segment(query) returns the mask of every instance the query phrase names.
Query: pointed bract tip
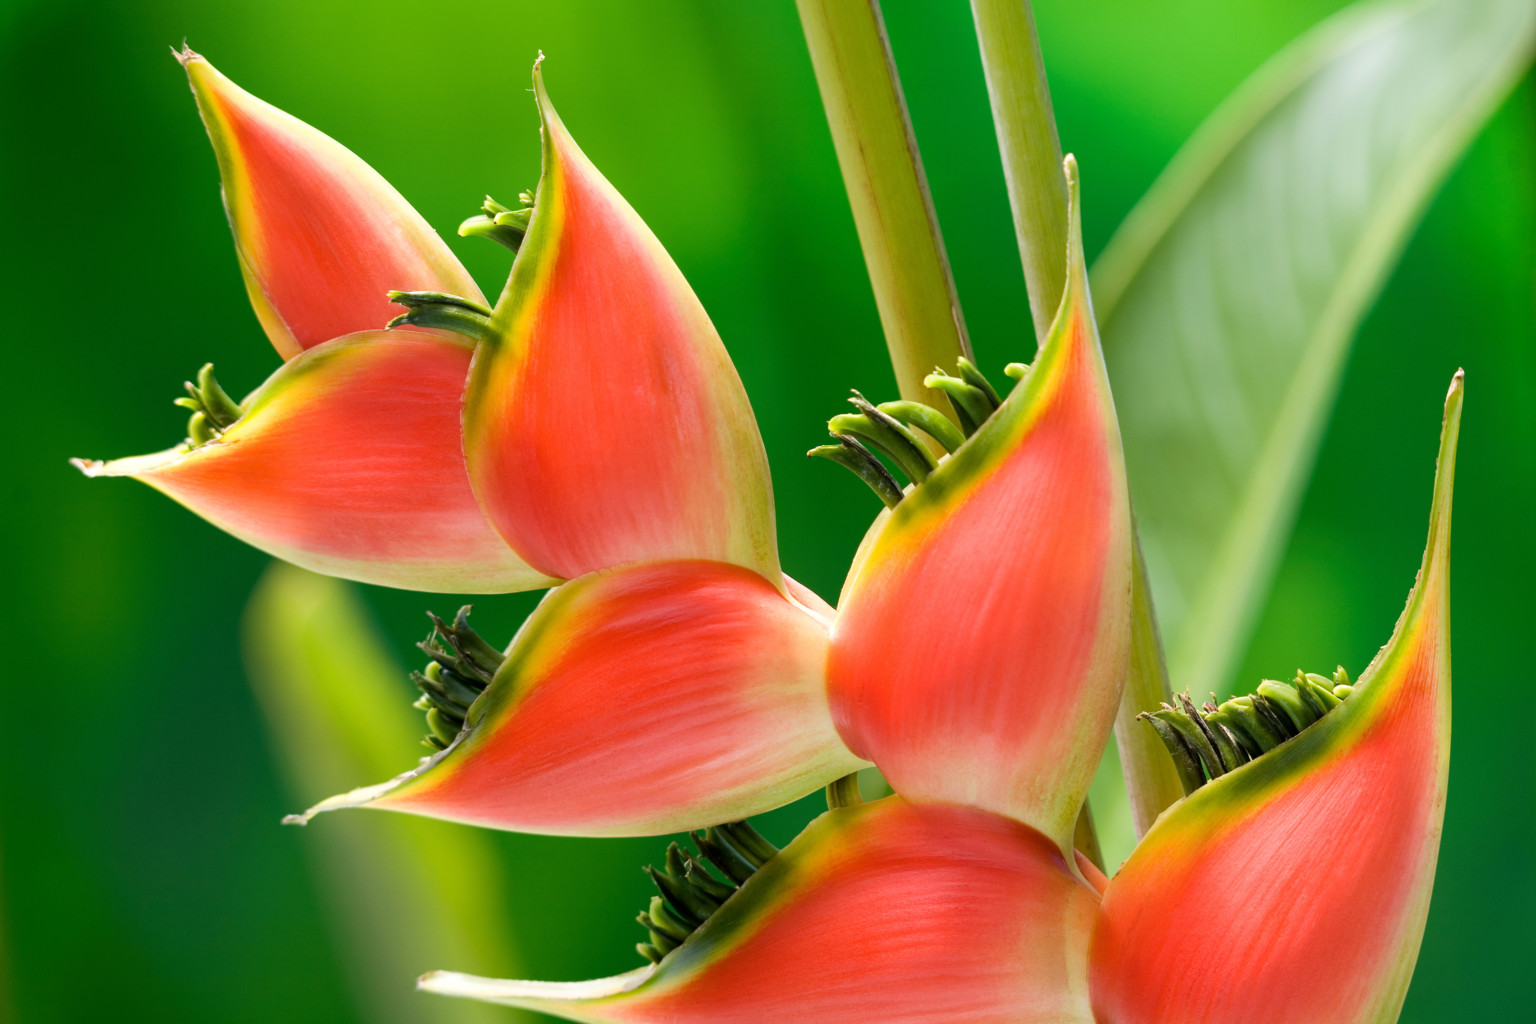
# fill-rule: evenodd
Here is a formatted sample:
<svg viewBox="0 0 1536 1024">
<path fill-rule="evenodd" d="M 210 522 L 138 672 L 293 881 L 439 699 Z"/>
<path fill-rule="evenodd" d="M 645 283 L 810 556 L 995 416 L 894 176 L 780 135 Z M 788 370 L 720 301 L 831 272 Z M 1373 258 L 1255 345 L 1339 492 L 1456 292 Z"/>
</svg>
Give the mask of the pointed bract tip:
<svg viewBox="0 0 1536 1024">
<path fill-rule="evenodd" d="M 1458 368 L 1453 377 L 1447 393 L 1447 404 L 1460 396 L 1464 389 L 1464 383 L 1465 373 L 1464 368 Z"/>
<path fill-rule="evenodd" d="M 173 45 L 170 49 L 173 55 L 180 65 L 184 68 L 192 61 L 201 61 L 206 59 L 202 55 L 192 50 L 184 39 L 179 49 Z"/>
<path fill-rule="evenodd" d="M 106 463 L 101 460 L 78 458 L 70 458 L 69 463 L 90 479 L 100 474 Z"/>
<path fill-rule="evenodd" d="M 656 970 L 656 965 L 648 965 L 619 975 L 586 981 L 570 982 L 548 982 L 492 979 L 458 972 L 441 970 L 430 971 L 417 978 L 417 990 L 436 994 L 508 1005 L 538 1005 L 543 1009 L 549 1004 L 569 1003 L 613 997 L 633 991 L 650 978 Z"/>
<path fill-rule="evenodd" d="M 1075 194 L 1079 181 L 1079 172 L 1075 154 L 1067 153 L 1063 160 L 1063 171 L 1068 185 L 1069 191 Z"/>
</svg>

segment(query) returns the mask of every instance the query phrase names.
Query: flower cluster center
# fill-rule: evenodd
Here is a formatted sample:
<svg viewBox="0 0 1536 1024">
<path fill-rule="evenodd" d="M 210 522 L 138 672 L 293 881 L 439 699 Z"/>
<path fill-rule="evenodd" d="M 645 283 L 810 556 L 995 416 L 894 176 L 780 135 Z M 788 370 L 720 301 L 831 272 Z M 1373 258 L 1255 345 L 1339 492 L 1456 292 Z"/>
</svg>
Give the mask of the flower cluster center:
<svg viewBox="0 0 1536 1024">
<path fill-rule="evenodd" d="M 195 448 L 218 439 L 240 419 L 245 410 L 228 395 L 215 379 L 213 363 L 207 363 L 198 371 L 196 384 L 188 380 L 184 385 L 187 395 L 174 400 L 175 405 L 190 410 L 186 443 L 189 448 Z"/>
<path fill-rule="evenodd" d="M 1340 665 L 1331 678 L 1299 670 L 1290 683 L 1263 679 L 1252 694 L 1234 697 L 1217 705 L 1214 700 L 1197 707 L 1187 693 L 1175 696 L 1176 704 L 1139 715 L 1157 731 L 1174 761 L 1186 794 L 1291 740 L 1343 702 L 1354 689 L 1347 674 Z"/>
<path fill-rule="evenodd" d="M 422 742 L 435 750 L 445 750 L 463 730 L 469 707 L 490 684 L 504 660 L 504 655 L 481 637 L 467 622 L 473 606 L 467 605 L 460 608 L 452 624 L 428 612 L 433 628 L 427 639 L 417 645 L 431 660 L 423 671 L 412 673 L 411 679 L 423 694 L 413 705 L 425 712 L 429 731 Z"/>
<path fill-rule="evenodd" d="M 858 412 L 837 415 L 828 421 L 828 430 L 837 443 L 812 448 L 807 455 L 827 458 L 849 469 L 862 479 L 889 508 L 894 508 L 906 494 L 894 473 L 876 455 L 882 455 L 915 485 L 920 485 L 938 467 L 936 458 L 914 431 L 919 429 L 952 454 L 1000 407 L 1002 399 L 987 378 L 970 360 L 961 357 L 954 375 L 937 370 L 925 378 L 925 386 L 943 393 L 951 402 L 959 427 L 938 409 L 925 403 L 903 400 L 872 404 L 856 389 L 849 400 Z M 1020 381 L 1029 367 L 1014 362 L 1004 372 Z"/>
<path fill-rule="evenodd" d="M 660 893 L 636 919 L 648 932 L 647 941 L 637 944 L 637 950 L 653 963 L 658 963 L 708 920 L 744 882 L 779 851 L 747 821 L 737 821 L 690 833 L 698 853 L 693 855 L 674 842 L 668 846 L 662 868 L 648 866 L 644 869 Z M 706 863 L 718 873 L 708 871 Z"/>
</svg>

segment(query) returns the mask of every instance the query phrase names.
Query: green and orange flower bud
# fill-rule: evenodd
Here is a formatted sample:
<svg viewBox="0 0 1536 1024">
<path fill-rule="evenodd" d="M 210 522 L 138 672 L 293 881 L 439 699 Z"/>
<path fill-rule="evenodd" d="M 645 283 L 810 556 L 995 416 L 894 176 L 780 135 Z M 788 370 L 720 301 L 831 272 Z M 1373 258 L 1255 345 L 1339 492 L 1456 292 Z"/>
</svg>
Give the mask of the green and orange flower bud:
<svg viewBox="0 0 1536 1024">
<path fill-rule="evenodd" d="M 405 200 L 367 163 L 326 135 L 241 89 L 195 52 L 185 48 L 176 55 L 185 68 L 219 163 L 226 207 L 241 268 L 253 306 L 274 346 L 285 359 L 334 337 L 379 328 L 404 309 L 386 298 L 391 290 L 442 292 L 484 302 L 479 289 L 439 236 Z"/>
<path fill-rule="evenodd" d="M 527 232 L 474 364 L 465 410 L 465 446 L 473 485 L 495 526 L 514 549 L 545 574 L 569 579 L 628 561 L 705 557 L 751 567 L 775 582 L 779 577 L 767 461 L 744 390 L 712 324 L 686 281 L 649 229 L 578 148 L 553 109 L 536 66 L 533 87 L 543 122 L 544 168 Z"/>
<path fill-rule="evenodd" d="M 553 581 L 527 566 L 493 531 L 474 498 L 459 450 L 459 399 L 472 354 L 470 344 L 437 334 L 401 330 L 358 333 L 310 349 L 281 366 L 266 383 L 236 408 L 205 375 L 195 412 L 189 442 L 164 452 L 103 463 L 75 460 L 88 476 L 132 476 L 167 494 L 220 528 L 266 552 L 315 571 L 376 584 L 446 592 L 502 592 L 549 585 Z"/>
<path fill-rule="evenodd" d="M 454 651 L 433 652 L 440 665 L 422 680 L 434 729 L 447 722 L 446 749 L 397 779 L 326 800 L 308 813 L 364 805 L 525 832 L 600 836 L 656 834 L 740 819 L 779 806 L 867 765 L 844 748 L 830 722 L 824 675 L 831 609 L 797 584 L 784 584 L 792 598 L 750 569 L 722 562 L 670 561 L 636 564 L 583 577 L 553 590 L 520 630 L 503 659 L 474 643 L 453 642 Z"/>
<path fill-rule="evenodd" d="M 1070 1024 L 1091 1022 L 1084 957 L 1099 895 L 1075 873 L 1054 841 L 1015 821 L 973 809 L 916 804 L 895 797 L 829 812 L 744 880 L 739 889 L 695 926 L 688 909 L 658 898 L 643 923 L 671 931 L 693 930 L 656 965 L 600 981 L 572 983 L 502 981 L 438 972 L 421 979 L 426 991 L 523 1007 L 590 1024 L 751 1024 L 783 1020 L 836 1024 Z"/>
<path fill-rule="evenodd" d="M 981 402 L 961 420 L 974 434 L 932 469 L 914 463 L 916 484 L 877 522 L 850 574 L 833 631 L 829 684 L 835 721 L 850 749 L 877 764 L 897 791 L 908 798 L 968 805 L 1016 818 L 1066 845 L 1112 724 L 1128 659 L 1131 563 L 1130 516 L 1121 444 L 1090 302 L 1081 244 L 1076 165 L 1068 158 L 1072 224 L 1066 289 L 1058 315 L 1035 364 L 994 413 Z M 952 386 L 959 406 L 985 390 L 958 378 L 933 378 L 929 383 Z M 918 423 L 908 409 L 892 403 L 888 414 Z"/>
<path fill-rule="evenodd" d="M 1411 977 L 1428 910 L 1445 807 L 1450 735 L 1449 558 L 1452 494 L 1463 385 L 1458 372 L 1447 400 L 1426 550 L 1418 578 L 1390 640 L 1354 685 L 1339 684 L 1345 698 L 1331 706 L 1319 693 L 1328 681 L 1303 676 L 1292 695 L 1273 685 L 1259 694 L 1277 702 L 1313 700 L 1313 711 L 1293 707 L 1300 720 L 1324 708 L 1299 734 L 1246 763 L 1218 774 L 1163 814 L 1107 889 L 1091 952 L 1092 1003 L 1100 1024 L 1322 1022 L 1350 1024 L 1396 1020 Z"/>
</svg>

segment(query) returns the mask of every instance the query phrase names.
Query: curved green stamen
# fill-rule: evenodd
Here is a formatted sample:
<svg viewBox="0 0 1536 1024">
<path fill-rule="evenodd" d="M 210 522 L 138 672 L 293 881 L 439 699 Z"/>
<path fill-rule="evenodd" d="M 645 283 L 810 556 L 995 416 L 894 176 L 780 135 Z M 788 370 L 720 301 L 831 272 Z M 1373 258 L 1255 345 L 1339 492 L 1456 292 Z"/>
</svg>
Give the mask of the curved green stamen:
<svg viewBox="0 0 1536 1024">
<path fill-rule="evenodd" d="M 385 325 L 387 329 L 409 326 L 450 330 L 479 341 L 489 335 L 491 310 L 482 304 L 466 298 L 445 293 L 425 291 L 391 291 L 387 293 L 389 301 L 407 307 L 407 312 L 391 320 Z"/>
<path fill-rule="evenodd" d="M 952 453 L 964 443 L 966 437 L 947 417 L 931 406 L 916 401 L 899 400 L 881 403 L 875 408 L 908 427 L 922 430 L 942 446 L 947 452 Z"/>
<path fill-rule="evenodd" d="M 960 425 L 967 437 L 973 435 L 987 419 L 993 409 L 984 391 L 958 378 L 937 370 L 924 379 L 925 386 L 940 391 L 950 398 L 960 421 Z"/>
<path fill-rule="evenodd" d="M 458 232 L 461 237 L 483 237 L 501 244 L 515 253 L 519 249 L 527 230 L 532 213 L 534 193 L 530 190 L 519 194 L 519 199 L 527 208 L 515 209 L 499 203 L 487 195 L 482 206 L 482 212 L 467 219 L 460 224 Z"/>
<path fill-rule="evenodd" d="M 835 436 L 852 434 L 860 437 L 890 457 L 914 483 L 922 483 L 938 465 L 933 456 L 911 430 L 894 418 L 880 410 L 855 391 L 849 401 L 860 411 L 856 414 L 840 414 L 829 421 L 829 431 Z"/>
<path fill-rule="evenodd" d="M 215 379 L 213 363 L 206 363 L 197 373 L 197 382 L 183 382 L 187 395 L 173 400 L 173 404 L 191 411 L 188 423 L 188 446 L 194 448 L 218 439 L 242 417 L 244 409 L 228 395 Z"/>
<path fill-rule="evenodd" d="M 806 456 L 826 458 L 851 470 L 870 487 L 888 508 L 894 508 L 902 498 L 902 488 L 895 478 L 864 445 L 851 436 L 838 434 L 836 444 L 818 446 L 808 451 Z"/>
</svg>

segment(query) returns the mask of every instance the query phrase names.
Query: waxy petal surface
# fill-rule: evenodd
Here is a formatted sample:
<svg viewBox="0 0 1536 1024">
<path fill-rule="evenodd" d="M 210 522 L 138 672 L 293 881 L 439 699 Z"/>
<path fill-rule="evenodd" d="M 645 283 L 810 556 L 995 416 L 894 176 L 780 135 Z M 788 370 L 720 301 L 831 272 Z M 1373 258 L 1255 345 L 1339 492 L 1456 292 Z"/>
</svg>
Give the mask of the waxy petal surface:
<svg viewBox="0 0 1536 1024">
<path fill-rule="evenodd" d="M 499 981 L 445 973 L 426 975 L 420 986 L 430 991 L 520 1006 L 591 1024 L 738 1024 L 787 1021 L 827 1024 L 1065 1024 L 1091 1021 L 1086 999 L 1086 943 L 1099 896 L 1070 869 L 1053 841 L 1016 822 L 973 809 L 912 804 L 895 797 L 826 813 L 745 883 L 699 930 L 657 966 L 602 981 L 570 984 Z"/>
<path fill-rule="evenodd" d="M 1444 811 L 1449 754 L 1450 678 L 1448 582 L 1451 499 L 1462 390 L 1459 372 L 1447 403 L 1428 542 L 1419 578 L 1390 640 L 1362 675 L 1349 698 L 1291 741 L 1207 784 L 1164 813 L 1108 887 L 1092 947 L 1093 1003 L 1101 1024 L 1178 1021 L 1205 1024 L 1325 1021 L 1335 1024 L 1396 1020 L 1408 987 L 1428 910 Z"/>
<path fill-rule="evenodd" d="M 440 592 L 503 592 L 550 585 L 553 581 L 532 570 L 507 547 L 485 519 L 469 485 L 460 447 L 459 404 L 472 350 L 467 344 L 429 333 L 397 330 L 359 333 L 313 348 L 285 364 L 245 403 L 246 413 L 219 439 L 190 450 L 181 447 L 157 454 L 102 463 L 77 462 L 89 476 L 132 476 L 160 490 L 220 528 L 270 554 L 318 572 L 381 585 Z"/>
<path fill-rule="evenodd" d="M 845 750 L 831 724 L 824 687 L 828 609 L 804 607 L 751 570 L 721 562 L 676 561 L 638 564 L 583 577 L 551 592 L 515 638 L 495 679 L 471 708 L 459 740 L 420 768 L 393 781 L 327 800 L 311 812 L 364 805 L 525 832 L 598 836 L 657 834 L 744 818 L 788 802 L 867 765 Z"/>
<path fill-rule="evenodd" d="M 1112 724 L 1129 653 L 1130 523 L 1121 445 L 1087 290 L 1077 215 L 1075 165 L 1070 165 L 1074 214 L 1067 289 L 1055 324 L 1033 369 L 980 430 L 894 508 L 861 552 L 835 621 L 829 679 L 835 720 L 850 749 L 876 763 L 897 792 L 907 797 L 971 805 L 1014 817 L 1066 844 Z"/>
<path fill-rule="evenodd" d="M 179 53 L 218 159 L 225 203 L 242 271 L 255 310 L 276 349 L 286 359 L 329 339 L 361 331 L 379 329 L 405 309 L 389 302 L 385 294 L 392 289 L 446 292 L 483 302 L 481 292 L 445 244 L 413 208 L 368 164 L 328 136 L 239 88 L 199 55 L 185 50 Z"/>
<path fill-rule="evenodd" d="M 767 460 L 744 391 L 712 324 L 678 269 L 644 223 L 576 146 L 550 104 L 537 68 L 533 80 L 544 126 L 544 169 L 529 229 L 493 318 L 493 335 L 477 351 L 465 414 L 466 449 L 475 490 L 506 540 L 546 574 L 570 578 L 627 562 L 671 558 L 708 558 L 747 566 L 779 581 Z"/>
</svg>

